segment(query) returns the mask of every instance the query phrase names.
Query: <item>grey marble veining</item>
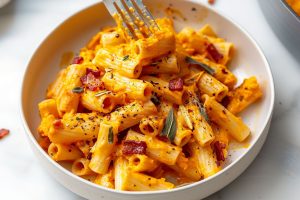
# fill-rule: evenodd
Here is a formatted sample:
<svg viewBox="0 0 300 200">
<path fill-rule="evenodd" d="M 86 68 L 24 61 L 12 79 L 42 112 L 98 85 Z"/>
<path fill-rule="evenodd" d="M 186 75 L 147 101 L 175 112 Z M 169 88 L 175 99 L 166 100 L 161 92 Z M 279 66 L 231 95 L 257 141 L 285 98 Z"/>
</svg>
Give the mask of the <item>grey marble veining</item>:
<svg viewBox="0 0 300 200">
<path fill-rule="evenodd" d="M 28 144 L 19 118 L 18 107 L 21 81 L 26 65 L 34 51 L 47 34 L 57 26 L 60 22 L 73 13 L 98 0 L 42 0 L 38 1 L 32 0 L 13 0 L 10 4 L 0 9 L 0 128 L 5 127 L 11 130 L 10 136 L 0 141 L 0 199 L 71 199 L 83 199 L 64 188 L 48 175 L 35 158 Z M 207 198 L 209 200 L 226 200 L 241 199 L 245 200 L 266 199 L 299 199 L 300 173 L 300 69 L 299 58 L 295 58 L 295 53 L 291 54 L 287 48 L 271 29 L 264 16 L 257 0 L 217 0 L 215 8 L 221 11 L 243 26 L 257 41 L 262 48 L 271 66 L 275 82 L 276 96 L 274 115 L 268 138 L 261 152 L 253 163 L 239 178 L 219 192 Z M 200 1 L 206 3 L 206 0 Z"/>
</svg>

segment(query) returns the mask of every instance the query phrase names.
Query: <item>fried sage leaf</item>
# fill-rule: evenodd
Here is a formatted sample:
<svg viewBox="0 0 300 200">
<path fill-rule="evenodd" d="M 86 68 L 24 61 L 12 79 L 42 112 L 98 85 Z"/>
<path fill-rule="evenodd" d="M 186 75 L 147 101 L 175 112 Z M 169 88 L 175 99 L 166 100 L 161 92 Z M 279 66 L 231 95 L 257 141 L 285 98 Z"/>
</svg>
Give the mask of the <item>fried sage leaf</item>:
<svg viewBox="0 0 300 200">
<path fill-rule="evenodd" d="M 109 129 L 108 138 L 108 142 L 109 144 L 113 144 L 114 140 L 114 138 L 113 127 L 110 127 Z"/>
<path fill-rule="evenodd" d="M 101 91 L 96 94 L 95 93 L 95 97 L 97 97 L 104 96 L 102 95 L 113 93 L 111 91 L 103 90 L 105 91 Z"/>
<path fill-rule="evenodd" d="M 156 105 L 159 105 L 160 104 L 160 100 L 159 99 L 156 95 L 152 95 L 150 100 Z"/>
<path fill-rule="evenodd" d="M 123 57 L 123 61 L 125 61 L 129 59 L 129 55 L 127 55 Z"/>
<path fill-rule="evenodd" d="M 197 97 L 193 97 L 193 103 L 198 106 L 199 110 L 201 114 L 208 123 L 210 123 L 210 120 L 208 115 L 204 106 L 199 100 Z"/>
<path fill-rule="evenodd" d="M 212 75 L 214 75 L 215 71 L 214 69 L 213 69 L 209 66 L 196 60 L 192 58 L 187 56 L 185 60 L 186 62 L 190 64 L 194 64 L 199 66 L 208 73 Z"/>
<path fill-rule="evenodd" d="M 83 92 L 84 91 L 83 87 L 76 87 L 72 89 L 72 92 L 75 93 L 79 94 Z"/>
<path fill-rule="evenodd" d="M 174 111 L 174 110 L 175 109 L 171 108 L 166 119 L 166 121 L 164 127 L 162 131 L 161 136 L 165 136 L 166 137 L 172 142 L 174 141 L 177 129 L 177 125 L 175 116 Z"/>
</svg>

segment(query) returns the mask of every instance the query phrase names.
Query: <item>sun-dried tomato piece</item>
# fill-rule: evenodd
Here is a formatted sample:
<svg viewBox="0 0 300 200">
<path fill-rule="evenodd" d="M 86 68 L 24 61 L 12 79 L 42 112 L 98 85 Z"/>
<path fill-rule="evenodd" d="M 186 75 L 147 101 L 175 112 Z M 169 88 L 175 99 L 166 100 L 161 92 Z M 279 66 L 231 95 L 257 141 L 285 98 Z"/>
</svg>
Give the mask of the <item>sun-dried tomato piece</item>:
<svg viewBox="0 0 300 200">
<path fill-rule="evenodd" d="M 208 3 L 212 5 L 215 3 L 215 0 L 208 0 Z"/>
<path fill-rule="evenodd" d="M 103 72 L 99 70 L 96 70 L 89 68 L 86 69 L 86 74 L 89 74 L 90 73 L 94 75 L 96 79 L 97 78 L 99 78 L 102 74 L 103 76 Z"/>
<path fill-rule="evenodd" d="M 124 155 L 141 154 L 145 154 L 146 152 L 147 144 L 143 141 L 126 140 L 124 141 L 123 142 L 123 147 L 122 152 Z"/>
<path fill-rule="evenodd" d="M 225 157 L 223 151 L 224 148 L 225 150 L 226 146 L 225 144 L 218 141 L 216 141 L 215 143 L 214 141 L 213 148 L 214 152 L 216 155 L 217 160 L 218 162 L 223 161 L 225 161 Z"/>
<path fill-rule="evenodd" d="M 166 136 L 158 135 L 157 134 L 156 138 L 162 141 L 166 142 L 170 141 L 169 140 Z"/>
<path fill-rule="evenodd" d="M 41 137 L 39 141 L 40 146 L 45 150 L 47 150 L 49 146 L 51 143 L 48 137 Z"/>
<path fill-rule="evenodd" d="M 81 77 L 81 81 L 84 86 L 86 86 L 86 88 L 92 91 L 102 90 L 106 88 L 104 88 L 104 83 L 97 78 L 91 73 L 88 74 Z"/>
<path fill-rule="evenodd" d="M 0 139 L 1 139 L 8 135 L 10 131 L 7 129 L 0 129 Z"/>
<path fill-rule="evenodd" d="M 173 79 L 169 81 L 169 89 L 172 91 L 182 91 L 183 89 L 183 80 L 180 78 L 175 78 L 177 79 Z"/>
<path fill-rule="evenodd" d="M 54 128 L 58 129 L 62 127 L 63 125 L 61 119 L 57 119 L 55 120 L 54 120 L 52 124 L 53 124 Z"/>
<path fill-rule="evenodd" d="M 79 56 L 75 56 L 77 57 L 73 57 L 75 58 L 73 59 L 72 64 L 79 64 L 83 63 L 84 60 L 83 57 Z"/>
<path fill-rule="evenodd" d="M 208 44 L 206 48 L 206 50 L 215 62 L 219 62 L 223 57 L 223 55 L 219 53 L 215 46 L 212 44 Z"/>
</svg>

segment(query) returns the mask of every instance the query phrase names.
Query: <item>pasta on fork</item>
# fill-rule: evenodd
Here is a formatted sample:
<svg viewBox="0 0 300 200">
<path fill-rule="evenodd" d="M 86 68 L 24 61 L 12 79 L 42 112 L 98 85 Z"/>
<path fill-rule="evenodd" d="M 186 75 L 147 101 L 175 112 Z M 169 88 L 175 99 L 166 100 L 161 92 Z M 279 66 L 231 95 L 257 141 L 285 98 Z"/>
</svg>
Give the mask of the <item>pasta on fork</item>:
<svg viewBox="0 0 300 200">
<path fill-rule="evenodd" d="M 229 151 L 229 145 L 231 141 L 244 142 L 250 136 L 251 130 L 238 114 L 261 98 L 263 94 L 258 81 L 254 76 L 247 78 L 240 86 L 236 86 L 237 78 L 230 70 L 229 64 L 234 55 L 234 44 L 218 36 L 209 24 L 198 30 L 187 27 L 178 33 L 174 29 L 172 20 L 167 18 L 156 19 L 158 28 L 151 36 L 133 39 L 121 26 L 104 28 L 92 38 L 68 67 L 60 71 L 56 79 L 48 88 L 46 98 L 38 104 L 41 120 L 38 130 L 41 137 L 41 143 L 51 158 L 57 162 L 68 162 L 72 164 L 72 172 L 82 178 L 89 177 L 89 180 L 100 186 L 118 190 L 138 191 L 168 190 L 186 183 L 196 182 L 216 174 L 224 167 Z"/>
</svg>

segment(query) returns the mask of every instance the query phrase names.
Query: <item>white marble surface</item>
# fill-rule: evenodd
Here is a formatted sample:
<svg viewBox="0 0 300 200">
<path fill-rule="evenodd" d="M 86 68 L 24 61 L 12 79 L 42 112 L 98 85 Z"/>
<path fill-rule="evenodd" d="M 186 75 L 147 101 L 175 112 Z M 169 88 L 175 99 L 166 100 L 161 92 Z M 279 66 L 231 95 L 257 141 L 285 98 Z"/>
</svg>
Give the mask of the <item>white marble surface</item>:
<svg viewBox="0 0 300 200">
<path fill-rule="evenodd" d="M 11 129 L 11 134 L 6 138 L 0 141 L 0 199 L 82 199 L 61 186 L 52 178 L 46 172 L 36 160 L 28 144 L 18 114 L 21 79 L 27 63 L 35 49 L 48 33 L 67 17 L 97 0 L 15 0 L 0 10 L 0 127 Z M 300 83 L 299 51 L 293 53 L 299 58 L 293 57 L 272 31 L 264 17 L 257 0 L 217 0 L 215 8 L 222 11 L 244 27 L 260 44 L 271 65 L 276 85 L 276 99 L 274 116 L 267 141 L 259 155 L 250 167 L 234 182 L 217 193 L 208 198 L 209 200 L 228 199 L 242 199 L 246 200 L 261 199 L 299 199 L 300 175 Z M 206 3 L 206 0 L 201 1 Z"/>
</svg>

